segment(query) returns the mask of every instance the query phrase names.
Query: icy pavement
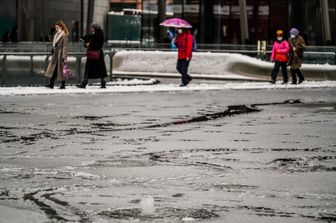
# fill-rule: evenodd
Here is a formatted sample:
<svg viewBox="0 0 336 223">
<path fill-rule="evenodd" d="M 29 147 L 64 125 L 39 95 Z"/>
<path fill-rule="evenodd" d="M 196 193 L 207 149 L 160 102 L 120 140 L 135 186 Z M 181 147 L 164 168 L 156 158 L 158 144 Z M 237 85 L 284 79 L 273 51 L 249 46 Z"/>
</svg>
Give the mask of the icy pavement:
<svg viewBox="0 0 336 223">
<path fill-rule="evenodd" d="M 175 84 L 125 87 L 111 86 L 102 90 L 93 85 L 86 90 L 69 87 L 65 90 L 37 88 L 1 88 L 0 105 L 0 222 L 195 222 L 336 222 L 336 100 L 335 82 L 307 82 L 302 85 L 270 85 L 266 83 L 229 83 L 220 85 L 196 84 L 181 89 Z"/>
</svg>

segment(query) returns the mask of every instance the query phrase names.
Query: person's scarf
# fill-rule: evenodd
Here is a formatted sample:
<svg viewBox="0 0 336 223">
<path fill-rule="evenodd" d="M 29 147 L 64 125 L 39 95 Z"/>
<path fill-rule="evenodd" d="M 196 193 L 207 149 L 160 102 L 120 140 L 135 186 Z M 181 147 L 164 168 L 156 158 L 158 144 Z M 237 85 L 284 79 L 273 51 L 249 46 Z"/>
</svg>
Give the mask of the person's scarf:
<svg viewBox="0 0 336 223">
<path fill-rule="evenodd" d="M 54 48 L 56 44 L 63 36 L 65 34 L 63 30 L 59 30 L 61 31 L 58 31 L 55 35 L 53 39 L 53 46 Z"/>
</svg>

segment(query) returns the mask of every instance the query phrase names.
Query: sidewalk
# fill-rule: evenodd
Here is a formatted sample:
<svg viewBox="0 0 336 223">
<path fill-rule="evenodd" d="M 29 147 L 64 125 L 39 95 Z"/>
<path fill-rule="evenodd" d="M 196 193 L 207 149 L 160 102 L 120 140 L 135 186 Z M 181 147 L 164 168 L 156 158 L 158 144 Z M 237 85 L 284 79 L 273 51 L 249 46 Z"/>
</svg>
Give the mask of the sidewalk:
<svg viewBox="0 0 336 223">
<path fill-rule="evenodd" d="M 295 89 L 327 88 L 336 88 L 336 81 L 306 81 L 299 85 L 293 85 L 289 84 L 285 85 L 281 85 L 281 80 L 275 86 L 267 82 L 237 82 L 211 83 L 191 83 L 186 87 L 179 87 L 178 80 L 177 80 L 176 84 L 150 84 L 155 82 L 155 79 L 150 79 L 146 82 L 141 82 L 133 81 L 123 84 L 115 85 L 115 82 L 107 82 L 107 89 L 101 89 L 99 85 L 93 85 L 89 86 L 85 89 L 81 89 L 74 86 L 66 86 L 66 89 L 59 89 L 56 85 L 54 89 L 49 89 L 45 87 L 4 87 L 0 88 L 0 96 L 40 95 L 73 94 L 101 94 L 112 93 L 135 92 L 154 92 L 185 91 L 200 91 L 223 90 L 227 90 L 232 89 L 236 90 L 269 89 L 269 90 L 276 89 L 290 90 Z"/>
</svg>

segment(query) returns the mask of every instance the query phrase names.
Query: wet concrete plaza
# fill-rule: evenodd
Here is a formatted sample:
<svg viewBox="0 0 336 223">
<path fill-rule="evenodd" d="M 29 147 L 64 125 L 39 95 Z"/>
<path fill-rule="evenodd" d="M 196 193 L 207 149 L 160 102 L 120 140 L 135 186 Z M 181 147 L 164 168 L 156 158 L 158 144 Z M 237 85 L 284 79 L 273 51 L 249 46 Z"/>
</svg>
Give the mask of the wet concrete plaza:
<svg viewBox="0 0 336 223">
<path fill-rule="evenodd" d="M 336 222 L 336 88 L 304 89 L 234 90 L 134 93 L 4 96 L 0 97 L 0 222 L 59 222 L 263 222 Z"/>
</svg>

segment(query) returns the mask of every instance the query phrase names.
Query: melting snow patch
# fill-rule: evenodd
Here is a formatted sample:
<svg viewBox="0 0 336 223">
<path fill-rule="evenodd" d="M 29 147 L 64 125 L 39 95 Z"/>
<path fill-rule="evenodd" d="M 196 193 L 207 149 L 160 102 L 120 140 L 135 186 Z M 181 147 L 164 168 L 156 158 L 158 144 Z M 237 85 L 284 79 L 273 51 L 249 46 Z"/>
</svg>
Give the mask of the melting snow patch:
<svg viewBox="0 0 336 223">
<path fill-rule="evenodd" d="M 83 172 L 77 172 L 73 175 L 76 177 L 80 177 L 86 179 L 96 179 L 100 178 L 100 176 L 89 173 Z"/>
</svg>

